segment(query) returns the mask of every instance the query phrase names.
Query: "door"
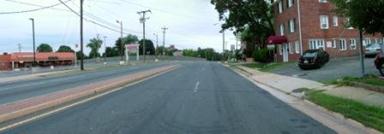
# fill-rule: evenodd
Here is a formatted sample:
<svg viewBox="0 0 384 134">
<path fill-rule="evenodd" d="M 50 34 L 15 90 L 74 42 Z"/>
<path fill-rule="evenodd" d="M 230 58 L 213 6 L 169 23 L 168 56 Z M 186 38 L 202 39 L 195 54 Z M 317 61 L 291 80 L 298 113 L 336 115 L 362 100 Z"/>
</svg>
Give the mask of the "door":
<svg viewBox="0 0 384 134">
<path fill-rule="evenodd" d="M 283 62 L 288 62 L 289 60 L 289 51 L 288 48 L 289 50 L 288 44 L 283 44 Z"/>
</svg>

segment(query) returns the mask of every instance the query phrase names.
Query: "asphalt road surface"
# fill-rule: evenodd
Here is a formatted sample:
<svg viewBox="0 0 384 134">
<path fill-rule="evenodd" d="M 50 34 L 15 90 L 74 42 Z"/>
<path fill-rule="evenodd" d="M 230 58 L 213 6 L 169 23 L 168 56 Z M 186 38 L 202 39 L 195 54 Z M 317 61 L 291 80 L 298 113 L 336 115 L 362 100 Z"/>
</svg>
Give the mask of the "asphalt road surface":
<svg viewBox="0 0 384 134">
<path fill-rule="evenodd" d="M 38 96 L 74 87 L 95 82 L 104 80 L 136 72 L 156 67 L 162 66 L 169 63 L 158 63 L 156 64 L 150 64 L 142 65 L 127 67 L 128 66 L 100 69 L 95 71 L 81 72 L 76 73 L 68 75 L 61 75 L 52 77 L 40 78 L 31 80 L 27 80 L 19 81 L 8 83 L 0 83 L 0 104 L 7 103 L 31 97 Z"/>
<path fill-rule="evenodd" d="M 301 78 L 313 80 L 318 81 L 325 81 L 334 80 L 348 76 L 355 77 L 360 77 L 361 75 L 361 65 L 360 58 L 358 57 L 342 57 L 344 58 L 332 59 L 320 69 L 306 70 L 301 70 L 297 65 L 297 63 L 293 63 L 281 66 L 272 70 L 271 71 L 271 72 L 283 75 L 292 76 L 296 76 Z M 375 68 L 374 63 L 374 58 L 365 58 L 365 65 L 366 73 L 368 74 L 379 75 L 379 71 Z"/>
<path fill-rule="evenodd" d="M 289 106 L 235 73 L 229 69 L 217 63 L 209 62 L 196 62 L 194 63 L 185 63 L 179 68 L 173 71 L 102 97 L 49 116 L 9 130 L 2 133 L 19 134 L 85 134 L 89 133 L 96 134 L 211 134 L 286 134 L 315 133 L 336 133 L 316 121 Z"/>
</svg>

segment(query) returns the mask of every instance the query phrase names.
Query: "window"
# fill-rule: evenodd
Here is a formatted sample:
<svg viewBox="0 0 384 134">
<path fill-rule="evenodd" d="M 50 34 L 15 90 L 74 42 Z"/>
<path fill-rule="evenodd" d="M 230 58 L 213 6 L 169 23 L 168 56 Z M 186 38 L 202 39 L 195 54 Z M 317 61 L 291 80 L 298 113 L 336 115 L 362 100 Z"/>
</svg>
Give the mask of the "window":
<svg viewBox="0 0 384 134">
<path fill-rule="evenodd" d="M 295 32 L 295 19 L 291 19 L 289 22 L 289 28 L 291 33 Z"/>
<path fill-rule="evenodd" d="M 337 41 L 338 40 L 334 39 L 332 41 L 332 48 L 337 48 Z"/>
<path fill-rule="evenodd" d="M 279 13 L 282 13 L 283 12 L 283 8 L 282 1 L 279 1 L 278 5 L 278 9 Z"/>
<path fill-rule="evenodd" d="M 296 54 L 299 54 L 300 52 L 300 45 L 299 41 L 296 41 L 295 44 L 295 50 Z"/>
<path fill-rule="evenodd" d="M 321 29 L 328 29 L 329 28 L 329 24 L 328 17 L 327 15 L 321 15 L 320 18 L 320 25 Z"/>
<path fill-rule="evenodd" d="M 280 26 L 280 35 L 283 36 L 284 36 L 284 25 L 282 23 Z"/>
<path fill-rule="evenodd" d="M 288 7 L 292 7 L 294 3 L 294 0 L 288 0 Z"/>
<path fill-rule="evenodd" d="M 339 49 L 343 51 L 346 50 L 347 50 L 346 40 L 344 39 L 340 39 L 339 42 Z"/>
<path fill-rule="evenodd" d="M 338 25 L 338 16 L 333 16 L 333 21 L 332 25 L 335 27 L 339 26 Z"/>
<path fill-rule="evenodd" d="M 349 25 L 351 25 L 350 22 L 350 18 L 347 18 L 346 22 L 347 20 L 346 25 L 347 26 L 349 27 L 346 29 L 355 29 L 351 26 Z"/>
<path fill-rule="evenodd" d="M 357 48 L 356 45 L 357 47 L 356 43 L 356 39 L 351 39 L 350 42 L 350 47 L 353 51 L 354 50 Z"/>
<path fill-rule="evenodd" d="M 293 46 L 292 43 L 288 43 L 289 47 L 289 52 L 290 54 L 294 54 L 294 50 L 295 51 Z"/>
<path fill-rule="evenodd" d="M 309 48 L 312 49 L 321 49 L 319 48 L 325 49 L 325 43 L 323 39 L 311 39 L 313 40 L 309 40 Z"/>
<path fill-rule="evenodd" d="M 327 3 L 329 1 L 325 0 L 319 0 L 320 3 Z"/>
</svg>

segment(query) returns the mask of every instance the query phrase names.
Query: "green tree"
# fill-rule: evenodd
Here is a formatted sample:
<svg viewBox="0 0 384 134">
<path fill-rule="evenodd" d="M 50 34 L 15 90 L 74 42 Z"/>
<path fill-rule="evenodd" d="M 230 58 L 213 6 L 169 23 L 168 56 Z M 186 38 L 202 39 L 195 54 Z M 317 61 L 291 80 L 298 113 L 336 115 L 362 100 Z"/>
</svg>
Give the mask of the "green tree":
<svg viewBox="0 0 384 134">
<path fill-rule="evenodd" d="M 70 47 L 65 45 L 61 45 L 57 51 L 58 52 L 74 52 L 74 50 Z"/>
<path fill-rule="evenodd" d="M 80 60 L 82 56 L 85 60 L 86 57 L 84 53 L 81 53 L 81 51 L 77 51 L 76 54 L 77 59 Z"/>
<path fill-rule="evenodd" d="M 97 38 L 93 38 L 89 40 L 91 41 L 87 44 L 87 48 L 88 46 L 91 50 L 89 56 L 91 58 L 93 58 L 100 57 L 100 53 L 98 52 L 101 47 L 101 46 L 103 42 L 101 39 Z"/>
<path fill-rule="evenodd" d="M 121 38 L 118 38 L 115 43 L 115 47 L 119 50 L 116 51 L 121 55 L 122 54 L 124 54 L 125 50 L 125 49 L 124 45 L 129 44 L 139 43 L 138 42 L 139 40 L 137 36 L 135 35 L 130 34 L 128 35 L 121 40 Z"/>
<path fill-rule="evenodd" d="M 153 55 L 155 54 L 155 48 L 153 42 L 150 40 L 146 39 L 145 42 L 145 50 L 146 54 Z M 139 44 L 139 54 L 142 55 L 143 53 L 143 42 L 145 41 L 141 40 L 139 42 L 140 46 Z"/>
<path fill-rule="evenodd" d="M 105 51 L 104 56 L 108 57 L 112 57 L 119 56 L 119 53 L 117 48 L 115 47 L 107 47 Z"/>
<path fill-rule="evenodd" d="M 347 24 L 347 28 L 351 26 L 356 28 L 364 32 L 371 34 L 379 33 L 384 34 L 384 1 L 382 0 L 332 0 L 330 1 L 336 5 L 336 7 L 335 11 L 340 15 L 349 18 L 349 23 Z"/>
<path fill-rule="evenodd" d="M 37 48 L 37 52 L 53 52 L 53 51 L 52 47 L 48 44 L 47 43 L 44 43 L 40 44 Z"/>
<path fill-rule="evenodd" d="M 265 0 L 211 0 L 211 2 L 215 7 L 219 14 L 220 19 L 226 21 L 222 26 L 223 29 L 235 29 L 235 34 L 239 34 L 243 37 L 241 39 L 246 43 L 248 50 L 246 54 L 247 56 L 251 56 L 253 51 L 256 44 L 260 47 L 266 47 L 267 42 L 266 41 L 270 35 L 274 35 L 273 12 L 273 8 L 271 3 Z"/>
</svg>

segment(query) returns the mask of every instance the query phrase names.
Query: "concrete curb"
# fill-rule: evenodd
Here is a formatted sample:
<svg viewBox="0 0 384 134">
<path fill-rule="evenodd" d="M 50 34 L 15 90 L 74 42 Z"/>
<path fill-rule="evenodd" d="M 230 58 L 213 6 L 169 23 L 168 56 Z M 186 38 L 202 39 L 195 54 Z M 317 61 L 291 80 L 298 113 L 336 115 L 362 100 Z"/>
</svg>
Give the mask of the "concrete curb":
<svg viewBox="0 0 384 134">
<path fill-rule="evenodd" d="M 223 64 L 224 66 L 229 68 L 244 77 L 248 77 L 245 79 L 251 80 L 254 82 L 255 82 L 264 86 L 275 90 L 288 95 L 299 99 L 303 101 L 305 105 L 310 105 L 313 107 L 315 107 L 322 112 L 323 112 L 329 115 L 333 118 L 339 120 L 344 123 L 346 124 L 350 124 L 352 126 L 356 126 L 362 129 L 366 132 L 370 134 L 380 134 L 381 132 L 372 128 L 367 127 L 365 126 L 361 123 L 352 119 L 347 118 L 343 115 L 342 114 L 331 111 L 323 107 L 316 104 L 305 99 L 301 96 L 296 94 L 293 94 L 277 88 L 271 85 L 266 84 L 262 82 L 256 80 L 250 77 L 250 75 L 254 75 L 250 72 L 247 72 L 247 71 L 240 68 L 233 68 L 227 65 Z M 340 132 L 339 130 L 335 130 L 335 131 Z M 323 124 L 326 125 L 328 124 Z"/>
<path fill-rule="evenodd" d="M 106 91 L 123 86 L 130 83 L 144 79 L 148 77 L 175 69 L 177 66 L 173 64 L 172 66 L 168 66 L 157 68 L 123 76 L 117 78 L 104 81 L 92 84 L 85 85 L 60 91 L 45 95 L 30 98 L 10 103 L 0 105 L 0 124 L 20 117 L 26 116 L 31 114 L 58 106 L 81 99 L 87 97 L 93 96 Z"/>
</svg>

